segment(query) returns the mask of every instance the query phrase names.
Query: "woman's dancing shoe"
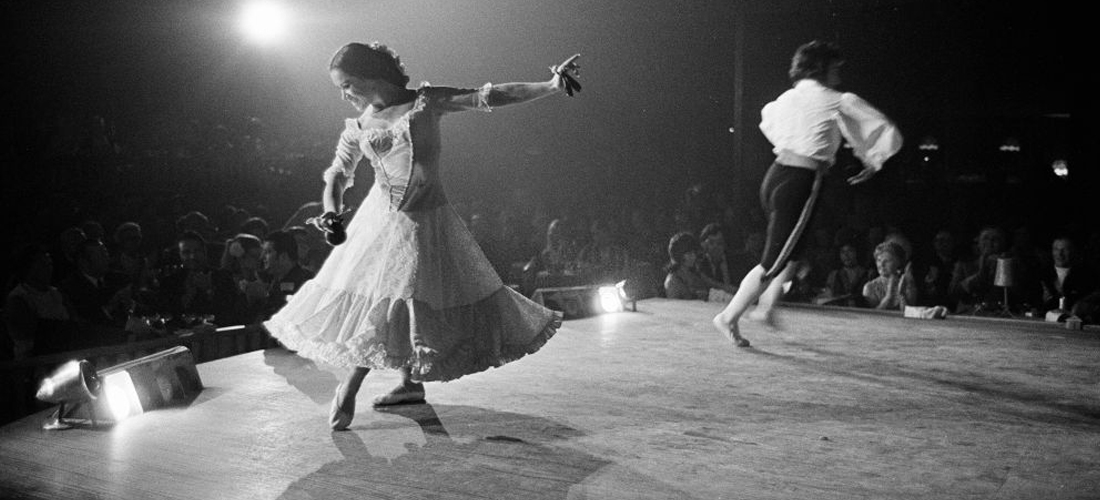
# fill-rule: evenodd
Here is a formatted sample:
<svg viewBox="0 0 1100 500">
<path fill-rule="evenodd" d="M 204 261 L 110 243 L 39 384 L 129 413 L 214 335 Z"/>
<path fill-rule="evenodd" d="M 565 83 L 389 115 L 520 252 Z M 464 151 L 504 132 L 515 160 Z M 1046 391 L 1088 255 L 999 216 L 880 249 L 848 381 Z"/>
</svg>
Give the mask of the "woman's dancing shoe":
<svg viewBox="0 0 1100 500">
<path fill-rule="evenodd" d="M 342 405 L 340 403 L 340 398 L 343 386 L 341 383 L 336 389 L 335 395 L 333 399 L 330 411 L 330 425 L 333 430 L 345 430 L 349 427 L 354 415 L 355 409 L 355 399 L 353 395 L 349 401 Z"/>
<path fill-rule="evenodd" d="M 422 386 L 417 389 L 411 389 L 403 386 L 399 386 L 390 392 L 376 396 L 372 401 L 374 407 L 408 404 L 416 404 L 425 402 L 425 393 Z"/>
</svg>

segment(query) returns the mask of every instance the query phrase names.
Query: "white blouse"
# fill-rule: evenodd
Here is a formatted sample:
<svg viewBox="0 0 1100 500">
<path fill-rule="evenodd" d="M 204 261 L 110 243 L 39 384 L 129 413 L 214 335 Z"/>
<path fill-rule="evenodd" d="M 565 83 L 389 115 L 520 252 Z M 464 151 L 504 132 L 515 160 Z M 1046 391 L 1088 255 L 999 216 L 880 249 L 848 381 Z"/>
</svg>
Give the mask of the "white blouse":
<svg viewBox="0 0 1100 500">
<path fill-rule="evenodd" d="M 884 162 L 898 152 L 902 145 L 902 136 L 893 123 L 882 113 L 856 95 L 833 90 L 812 79 L 802 79 L 776 99 L 762 107 L 760 129 L 774 146 L 773 151 L 780 158 L 794 156 L 815 160 L 797 166 L 816 168 L 816 164 L 833 165 L 842 137 L 851 145 L 856 157 L 869 167 L 880 171 Z"/>
</svg>

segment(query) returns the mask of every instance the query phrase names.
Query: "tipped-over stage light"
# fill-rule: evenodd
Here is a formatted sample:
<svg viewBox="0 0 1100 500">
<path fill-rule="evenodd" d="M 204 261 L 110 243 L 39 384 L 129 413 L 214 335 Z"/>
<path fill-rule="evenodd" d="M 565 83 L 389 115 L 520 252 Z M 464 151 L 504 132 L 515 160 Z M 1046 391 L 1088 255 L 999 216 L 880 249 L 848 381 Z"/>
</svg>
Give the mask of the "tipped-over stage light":
<svg viewBox="0 0 1100 500">
<path fill-rule="evenodd" d="M 107 416 L 105 420 L 115 423 L 157 408 L 186 404 L 193 400 L 203 388 L 190 350 L 182 346 L 173 348 L 116 365 L 96 372 L 87 361 L 74 361 L 62 366 L 55 374 L 43 381 L 38 398 L 44 401 L 63 404 L 57 413 L 57 422 L 49 421 L 44 428 L 55 429 L 71 427 L 72 423 L 90 420 L 93 426 L 99 423 L 97 416 Z M 84 377 L 77 377 L 78 370 Z M 67 423 L 61 418 L 70 418 Z"/>
<path fill-rule="evenodd" d="M 63 364 L 42 381 L 35 397 L 44 402 L 59 404 L 59 407 L 44 424 L 42 428 L 50 430 L 67 429 L 79 422 L 66 420 L 66 413 L 96 400 L 100 390 L 100 380 L 92 364 L 86 360 L 73 360 Z M 94 408 L 89 408 L 93 425 L 96 421 Z"/>
<path fill-rule="evenodd" d="M 636 311 L 636 301 L 634 292 L 628 281 L 622 281 L 614 285 L 596 285 L 550 288 L 540 288 L 533 293 L 532 299 L 548 308 L 562 312 L 564 319 L 574 319 L 602 313 L 624 311 L 627 303 L 631 303 L 631 310 Z"/>
</svg>

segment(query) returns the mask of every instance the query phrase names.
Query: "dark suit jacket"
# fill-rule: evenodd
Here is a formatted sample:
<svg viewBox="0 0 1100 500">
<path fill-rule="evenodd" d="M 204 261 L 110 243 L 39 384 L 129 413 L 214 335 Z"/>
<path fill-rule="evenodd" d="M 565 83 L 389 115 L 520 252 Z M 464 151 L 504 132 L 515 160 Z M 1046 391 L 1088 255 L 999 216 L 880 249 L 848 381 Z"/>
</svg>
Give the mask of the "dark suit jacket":
<svg viewBox="0 0 1100 500">
<path fill-rule="evenodd" d="M 1065 309 L 1070 310 L 1079 299 L 1100 288 L 1100 273 L 1081 263 L 1070 268 L 1063 283 L 1063 293 L 1059 294 L 1056 287 L 1057 276 L 1053 266 L 1046 267 L 1042 280 L 1044 295 L 1052 298 L 1043 304 L 1047 310 L 1053 309 L 1058 306 L 1058 299 L 1064 295 L 1066 300 Z"/>
<path fill-rule="evenodd" d="M 169 313 L 177 316 L 185 314 L 207 315 L 211 314 L 215 316 L 215 323 L 219 325 L 237 324 L 243 321 L 245 306 L 243 294 L 239 289 L 228 271 L 219 269 L 207 268 L 202 271 L 211 273 L 211 289 L 203 293 L 198 293 L 185 305 L 184 298 L 188 277 L 191 271 L 181 267 L 171 272 L 161 280 L 157 295 L 157 313 Z"/>
<path fill-rule="evenodd" d="M 96 286 L 80 272 L 76 272 L 67 277 L 59 287 L 63 295 L 72 305 L 77 319 L 97 325 L 118 326 L 123 326 L 126 321 L 125 311 L 115 310 L 108 310 L 108 304 L 113 295 L 124 287 L 129 284 L 129 280 L 125 275 L 118 273 L 108 273 L 101 281 L 101 286 Z"/>
</svg>

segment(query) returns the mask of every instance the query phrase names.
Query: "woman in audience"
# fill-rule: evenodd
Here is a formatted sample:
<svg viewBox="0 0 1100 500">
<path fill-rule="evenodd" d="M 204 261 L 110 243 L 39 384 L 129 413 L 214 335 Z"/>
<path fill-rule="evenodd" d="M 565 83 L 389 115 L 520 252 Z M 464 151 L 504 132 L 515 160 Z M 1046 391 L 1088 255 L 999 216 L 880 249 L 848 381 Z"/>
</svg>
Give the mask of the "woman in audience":
<svg viewBox="0 0 1100 500">
<path fill-rule="evenodd" d="M 232 275 L 233 280 L 243 292 L 248 284 L 260 279 L 259 273 L 262 267 L 261 260 L 263 249 L 262 239 L 252 234 L 242 233 L 226 241 L 225 248 L 220 263 L 221 269 L 228 272 Z"/>
<path fill-rule="evenodd" d="M 838 252 L 840 267 L 830 270 L 827 279 L 827 294 L 830 300 L 829 304 L 851 307 L 864 307 L 863 290 L 864 286 L 871 278 L 871 273 L 869 269 L 861 265 L 855 243 L 847 242 L 842 244 Z"/>
<path fill-rule="evenodd" d="M 15 273 L 12 277 L 12 286 L 8 288 L 3 312 L 7 333 L 11 338 L 13 359 L 23 359 L 31 356 L 63 351 L 71 347 L 73 330 L 72 311 L 59 290 L 50 284 L 53 268 L 51 256 L 43 247 L 31 244 L 18 249 L 13 260 Z"/>
<path fill-rule="evenodd" d="M 918 290 L 914 279 L 907 265 L 907 254 L 903 247 L 895 241 L 885 241 L 877 246 L 874 252 L 874 256 L 879 276 L 864 285 L 862 292 L 864 298 L 869 306 L 878 309 L 901 309 L 905 306 L 916 304 Z"/>
</svg>

